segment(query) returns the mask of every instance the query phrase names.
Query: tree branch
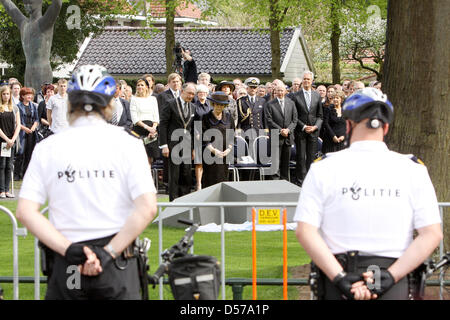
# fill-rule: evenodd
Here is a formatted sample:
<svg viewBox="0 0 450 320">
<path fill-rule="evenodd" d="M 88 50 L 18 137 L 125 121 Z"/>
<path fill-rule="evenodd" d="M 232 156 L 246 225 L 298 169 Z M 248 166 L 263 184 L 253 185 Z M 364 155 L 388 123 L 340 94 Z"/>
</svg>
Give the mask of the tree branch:
<svg viewBox="0 0 450 320">
<path fill-rule="evenodd" d="M 355 60 L 359 62 L 360 66 L 364 69 L 374 72 L 377 76 L 378 79 L 379 76 L 379 71 L 376 70 L 372 68 L 365 65 L 364 64 L 362 59 L 358 59 L 358 58 L 352 55 L 353 60 Z"/>
<path fill-rule="evenodd" d="M 5 10 L 11 17 L 15 24 L 20 28 L 22 23 L 26 20 L 26 18 L 23 14 L 12 1 L 8 0 L 0 0 L 0 3 L 4 6 Z"/>
</svg>

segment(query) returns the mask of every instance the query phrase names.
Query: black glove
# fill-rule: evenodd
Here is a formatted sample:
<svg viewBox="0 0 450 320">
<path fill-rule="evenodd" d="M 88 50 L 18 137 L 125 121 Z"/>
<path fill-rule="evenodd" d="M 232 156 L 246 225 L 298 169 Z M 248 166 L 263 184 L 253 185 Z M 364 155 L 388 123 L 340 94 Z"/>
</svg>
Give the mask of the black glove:
<svg viewBox="0 0 450 320">
<path fill-rule="evenodd" d="M 354 294 L 350 292 L 353 283 L 363 280 L 363 279 L 362 275 L 360 275 L 353 273 L 346 273 L 342 271 L 333 279 L 333 284 L 338 287 L 341 292 L 342 292 L 345 299 L 352 300 L 354 299 Z"/>
<path fill-rule="evenodd" d="M 65 253 L 65 258 L 70 264 L 75 265 L 79 265 L 84 264 L 84 263 L 87 259 L 87 258 L 84 252 L 83 248 L 85 245 L 77 243 L 72 243 L 67 249 Z"/>
<path fill-rule="evenodd" d="M 113 261 L 113 257 L 112 256 L 109 252 L 105 250 L 103 246 L 90 246 L 90 247 L 100 261 L 100 264 L 103 270 Z"/>
<path fill-rule="evenodd" d="M 381 271 L 380 269 L 380 278 L 378 283 L 377 284 L 377 279 L 374 279 L 376 283 L 369 284 L 371 283 L 366 283 L 369 289 L 372 294 L 377 294 L 378 297 L 382 296 L 385 293 L 395 284 L 395 281 L 391 273 L 387 270 L 382 269 Z"/>
</svg>

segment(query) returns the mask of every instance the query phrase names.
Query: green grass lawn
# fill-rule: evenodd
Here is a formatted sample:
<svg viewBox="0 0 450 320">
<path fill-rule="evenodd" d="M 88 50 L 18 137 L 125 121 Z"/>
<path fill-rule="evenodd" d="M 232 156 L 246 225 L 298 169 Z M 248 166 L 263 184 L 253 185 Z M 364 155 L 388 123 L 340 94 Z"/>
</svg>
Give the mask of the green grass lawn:
<svg viewBox="0 0 450 320">
<path fill-rule="evenodd" d="M 251 232 L 225 232 L 225 246 L 226 278 L 252 278 L 252 261 Z M 257 278 L 282 278 L 282 271 L 283 263 L 282 250 L 283 244 L 281 231 L 257 232 Z M 0 276 L 13 276 L 12 253 L 12 225 L 6 214 L 0 213 Z M 28 233 L 27 237 L 19 237 L 19 276 L 34 276 L 34 236 Z M 210 233 L 198 232 L 195 236 L 194 246 L 196 255 L 211 255 L 221 260 L 220 243 L 220 233 Z M 310 258 L 297 242 L 294 231 L 288 231 L 288 269 L 310 262 Z M 150 266 L 150 274 L 158 268 L 158 229 L 157 224 L 152 224 L 143 232 L 142 237 L 147 237 L 152 240 L 152 246 L 149 252 Z M 163 249 L 167 248 L 179 241 L 184 234 L 184 229 L 164 227 L 163 232 Z M 282 299 L 282 286 L 258 286 L 258 299 L 277 300 Z M 19 284 L 19 298 L 29 300 L 34 298 L 34 284 Z M 12 299 L 13 292 L 12 284 L 0 283 L 5 292 L 5 299 Z M 7 207 L 14 213 L 17 203 L 16 201 L 0 201 L 0 205 Z M 242 298 L 248 300 L 252 299 L 252 286 L 245 286 Z M 289 286 L 289 299 L 298 299 L 298 293 L 295 286 Z M 150 300 L 159 299 L 158 286 L 154 290 L 149 286 Z M 164 299 L 173 299 L 168 285 L 164 289 Z M 229 301 L 233 297 L 231 287 L 227 286 L 226 297 Z M 41 286 L 41 300 L 44 296 L 46 285 Z M 168 201 L 164 198 L 159 201 Z"/>
</svg>

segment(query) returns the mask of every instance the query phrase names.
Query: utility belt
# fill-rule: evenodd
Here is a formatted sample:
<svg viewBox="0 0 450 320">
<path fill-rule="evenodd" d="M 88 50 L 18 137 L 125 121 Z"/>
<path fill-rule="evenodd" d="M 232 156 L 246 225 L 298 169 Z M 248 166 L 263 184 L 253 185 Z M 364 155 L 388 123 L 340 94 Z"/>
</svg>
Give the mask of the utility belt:
<svg viewBox="0 0 450 320">
<path fill-rule="evenodd" d="M 121 270 L 127 269 L 130 259 L 137 258 L 137 264 L 142 297 L 143 300 L 148 300 L 148 272 L 149 268 L 148 261 L 148 257 L 147 253 L 151 245 L 151 241 L 149 239 L 145 238 L 141 240 L 138 238 L 124 249 L 120 255 L 120 256 L 113 260 L 115 267 Z M 55 258 L 58 254 L 39 241 L 38 245 L 40 249 L 41 257 L 41 265 L 42 273 L 49 278 L 52 274 Z M 114 235 L 103 238 L 80 242 L 81 244 L 99 246 L 104 246 L 110 242 L 110 240 L 116 235 Z"/>
<path fill-rule="evenodd" d="M 335 256 L 337 260 L 343 268 L 346 273 L 358 273 L 362 274 L 364 272 L 371 271 L 376 272 L 377 268 L 382 269 L 386 269 L 394 263 L 398 259 L 394 258 L 375 256 L 370 256 L 360 255 L 358 251 L 350 251 L 340 254 L 336 254 Z M 311 291 L 318 300 L 323 300 L 326 292 L 326 287 L 329 287 L 330 281 L 324 273 L 320 269 L 320 268 L 311 261 L 311 270 L 309 280 Z"/>
<path fill-rule="evenodd" d="M 45 276 L 50 277 L 52 273 L 55 257 L 58 254 L 55 252 L 40 241 L 38 241 L 38 246 L 40 249 L 40 256 L 41 268 L 42 272 Z M 138 256 L 139 250 L 136 245 L 136 241 L 128 246 L 121 254 L 121 255 L 114 260 L 116 267 L 122 270 L 126 268 L 128 264 L 126 261 L 127 260 Z M 81 244 L 90 245 L 100 246 L 104 246 L 110 242 L 110 240 L 116 235 L 108 236 L 108 237 L 91 240 L 80 242 Z"/>
</svg>

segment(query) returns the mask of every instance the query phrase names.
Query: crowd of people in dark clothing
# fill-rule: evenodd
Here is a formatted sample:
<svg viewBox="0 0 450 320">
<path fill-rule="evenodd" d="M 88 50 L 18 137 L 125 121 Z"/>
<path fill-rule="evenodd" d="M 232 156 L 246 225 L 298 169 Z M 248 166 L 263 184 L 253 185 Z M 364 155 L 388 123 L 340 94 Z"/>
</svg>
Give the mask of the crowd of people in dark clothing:
<svg viewBox="0 0 450 320">
<path fill-rule="evenodd" d="M 126 81 L 117 79 L 117 91 L 112 101 L 115 111 L 110 123 L 123 127 L 142 139 L 147 152 L 149 164 L 154 170 L 155 178 L 160 180 L 171 200 L 195 190 L 199 190 L 219 182 L 226 181 L 231 177 L 230 164 L 259 162 L 258 156 L 252 152 L 252 141 L 261 136 L 265 136 L 270 145 L 275 139 L 279 145 L 277 154 L 271 154 L 271 161 L 276 162 L 276 171 L 264 179 L 285 179 L 300 186 L 313 160 L 323 153 L 339 151 L 346 147 L 346 128 L 342 113 L 342 106 L 345 99 L 355 91 L 364 87 L 362 82 L 346 80 L 341 84 L 315 86 L 313 72 L 306 71 L 301 78 L 294 78 L 290 87 L 278 79 L 262 84 L 258 78 L 236 79 L 213 84 L 209 74 L 199 72 L 196 83 L 184 81 L 177 72 L 170 75 L 166 84 L 156 83 L 152 74 L 145 74 L 137 82 L 134 90 Z M 67 81 L 62 79 L 56 84 L 45 83 L 37 94 L 34 89 L 21 86 L 20 82 L 12 78 L 0 88 L 1 101 L 0 112 L 0 140 L 2 144 L 2 153 L 0 159 L 0 198 L 15 197 L 9 188 L 13 173 L 15 180 L 21 180 L 27 168 L 35 145 L 50 135 L 58 132 L 68 126 L 67 115 Z M 179 152 L 176 156 L 182 159 L 181 163 L 174 158 L 175 146 L 189 136 L 189 152 Z M 248 149 L 244 154 L 238 154 L 236 136 L 242 137 Z M 204 136 L 207 129 L 217 129 L 223 139 Z M 174 141 L 172 135 L 176 129 L 182 129 L 186 135 Z M 240 176 L 240 180 L 255 179 L 255 174 L 245 173 Z M 234 132 L 233 142 L 227 136 L 227 130 Z M 381 89 L 380 82 L 373 82 L 369 85 Z M 230 153 L 234 156 L 232 161 L 224 160 Z M 205 156 L 212 161 L 205 161 Z"/>
</svg>

